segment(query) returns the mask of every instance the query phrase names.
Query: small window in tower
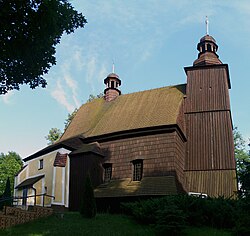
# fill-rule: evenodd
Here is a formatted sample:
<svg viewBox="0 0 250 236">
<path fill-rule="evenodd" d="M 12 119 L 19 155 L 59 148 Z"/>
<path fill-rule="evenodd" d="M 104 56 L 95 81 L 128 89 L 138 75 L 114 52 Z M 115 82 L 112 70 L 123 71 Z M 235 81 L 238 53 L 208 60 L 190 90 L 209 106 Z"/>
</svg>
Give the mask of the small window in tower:
<svg viewBox="0 0 250 236">
<path fill-rule="evenodd" d="M 202 45 L 202 52 L 205 52 L 205 45 Z"/>
<path fill-rule="evenodd" d="M 44 159 L 40 159 L 39 161 L 39 165 L 38 169 L 41 170 L 39 169 L 43 169 L 43 163 L 44 165 L 43 160 Z"/>
<path fill-rule="evenodd" d="M 211 52 L 212 50 L 211 45 L 209 44 L 207 44 L 207 51 Z"/>
<path fill-rule="evenodd" d="M 111 81 L 111 88 L 114 88 L 115 86 L 115 82 L 113 81 Z"/>
<path fill-rule="evenodd" d="M 110 182 L 110 181 L 112 177 L 112 164 L 110 163 L 105 163 L 103 164 L 104 172 L 104 183 Z"/>
<path fill-rule="evenodd" d="M 139 159 L 135 160 L 131 163 L 133 163 L 133 181 L 140 181 L 142 179 L 143 167 L 143 161 L 142 159 Z"/>
</svg>

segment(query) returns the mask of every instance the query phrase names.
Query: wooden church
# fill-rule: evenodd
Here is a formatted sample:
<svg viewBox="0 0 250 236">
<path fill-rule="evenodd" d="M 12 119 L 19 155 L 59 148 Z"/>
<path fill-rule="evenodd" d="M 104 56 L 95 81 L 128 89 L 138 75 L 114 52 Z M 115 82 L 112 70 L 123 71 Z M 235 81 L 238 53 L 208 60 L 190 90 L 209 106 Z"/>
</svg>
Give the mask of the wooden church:
<svg viewBox="0 0 250 236">
<path fill-rule="evenodd" d="M 208 34 L 201 38 L 197 46 L 199 53 L 192 66 L 184 68 L 187 76 L 187 83 L 127 94 L 122 94 L 120 90 L 121 80 L 117 74 L 111 73 L 104 80 L 106 87 L 104 91 L 104 98 L 98 98 L 81 106 L 74 118 L 58 142 L 41 150 L 34 154 L 25 158 L 25 166 L 17 175 L 15 181 L 15 192 L 16 196 L 28 197 L 25 204 L 33 204 L 64 207 L 74 210 L 79 209 L 84 188 L 84 179 L 89 172 L 93 185 L 95 197 L 99 204 L 112 203 L 116 199 L 130 199 L 163 196 L 173 194 L 191 193 L 207 195 L 213 197 L 223 196 L 228 197 L 235 197 L 237 192 L 237 184 L 229 93 L 230 83 L 228 65 L 221 62 L 217 54 L 218 47 L 214 38 Z"/>
</svg>

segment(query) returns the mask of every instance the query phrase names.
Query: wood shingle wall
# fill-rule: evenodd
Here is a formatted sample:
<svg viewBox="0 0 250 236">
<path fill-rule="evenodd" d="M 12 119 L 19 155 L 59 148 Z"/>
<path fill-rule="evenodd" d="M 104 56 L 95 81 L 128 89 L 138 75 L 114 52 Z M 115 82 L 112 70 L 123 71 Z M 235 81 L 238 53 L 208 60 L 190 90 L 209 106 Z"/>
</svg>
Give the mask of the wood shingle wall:
<svg viewBox="0 0 250 236">
<path fill-rule="evenodd" d="M 106 157 L 103 161 L 107 163 L 112 163 L 112 179 L 132 178 L 132 171 L 133 166 L 132 161 L 138 159 L 143 159 L 143 177 L 150 176 L 157 176 L 176 175 L 177 179 L 183 183 L 184 178 L 183 174 L 184 162 L 184 142 L 176 131 L 171 131 L 171 132 L 159 134 L 135 137 L 131 138 L 127 138 L 119 140 L 111 141 L 101 143 L 102 150 L 106 150 Z"/>
</svg>

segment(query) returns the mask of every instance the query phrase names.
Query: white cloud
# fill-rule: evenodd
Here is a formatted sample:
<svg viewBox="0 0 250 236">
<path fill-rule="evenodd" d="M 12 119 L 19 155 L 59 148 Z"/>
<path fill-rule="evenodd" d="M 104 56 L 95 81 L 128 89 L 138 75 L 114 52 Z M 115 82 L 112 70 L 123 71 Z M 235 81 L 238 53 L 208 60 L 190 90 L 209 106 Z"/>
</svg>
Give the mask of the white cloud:
<svg viewBox="0 0 250 236">
<path fill-rule="evenodd" d="M 9 91 L 7 94 L 3 95 L 1 95 L 2 99 L 5 104 L 9 104 L 12 102 L 10 100 L 13 95 L 14 95 L 14 91 Z"/>
<path fill-rule="evenodd" d="M 51 93 L 52 96 L 57 102 L 65 107 L 70 114 L 75 108 L 74 105 L 73 105 L 68 101 L 66 92 L 65 91 L 62 85 L 61 84 L 60 80 L 57 80 L 56 86 L 55 88 Z"/>
</svg>

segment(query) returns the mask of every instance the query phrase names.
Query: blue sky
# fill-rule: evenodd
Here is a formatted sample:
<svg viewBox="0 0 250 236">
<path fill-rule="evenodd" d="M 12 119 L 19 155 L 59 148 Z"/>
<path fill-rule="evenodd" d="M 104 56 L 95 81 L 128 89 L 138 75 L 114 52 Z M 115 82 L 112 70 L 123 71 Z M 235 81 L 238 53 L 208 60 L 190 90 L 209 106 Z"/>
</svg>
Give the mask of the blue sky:
<svg viewBox="0 0 250 236">
<path fill-rule="evenodd" d="M 229 64 L 230 77 L 232 88 L 230 92 L 232 113 L 234 126 L 238 126 L 240 131 L 246 139 L 250 136 L 250 111 L 249 107 L 250 95 L 249 91 L 250 85 L 249 71 L 250 67 L 249 57 L 250 53 L 250 0 L 244 0 L 213 0 L 202 1 L 196 0 L 126 0 L 108 1 L 98 0 L 71 0 L 72 5 L 86 16 L 88 23 L 85 28 L 76 30 L 74 34 L 63 36 L 61 42 L 57 47 L 57 65 L 53 67 L 45 77 L 47 79 L 48 85 L 46 89 L 39 88 L 34 90 L 29 89 L 28 86 L 21 86 L 20 91 L 13 91 L 5 95 L 0 95 L 1 120 L 0 125 L 0 152 L 17 151 L 23 158 L 47 146 L 45 137 L 52 126 L 63 130 L 67 114 L 86 102 L 90 94 L 98 94 L 104 90 L 103 81 L 106 75 L 112 71 L 112 62 L 115 61 L 115 71 L 120 77 L 122 81 L 122 93 L 128 93 L 187 82 L 183 67 L 191 66 L 198 54 L 196 47 L 199 40 L 206 33 L 205 16 L 209 16 L 209 34 L 215 38 L 219 47 L 218 54 L 223 63 Z"/>
</svg>

